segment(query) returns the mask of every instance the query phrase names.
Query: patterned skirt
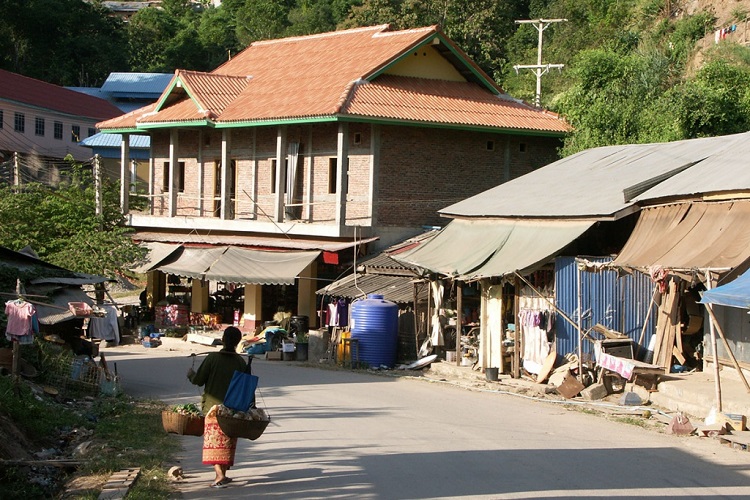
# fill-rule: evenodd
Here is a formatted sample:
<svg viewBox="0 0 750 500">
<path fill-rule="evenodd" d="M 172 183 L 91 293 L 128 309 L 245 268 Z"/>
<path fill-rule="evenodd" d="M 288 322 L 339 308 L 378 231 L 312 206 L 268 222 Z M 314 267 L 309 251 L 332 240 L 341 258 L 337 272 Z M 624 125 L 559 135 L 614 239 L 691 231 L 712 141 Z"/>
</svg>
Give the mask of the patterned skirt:
<svg viewBox="0 0 750 500">
<path fill-rule="evenodd" d="M 232 466 L 234 463 L 236 448 L 238 438 L 230 438 L 223 433 L 220 427 L 216 416 L 218 405 L 211 408 L 205 418 L 205 424 L 203 450 L 202 460 L 204 465 L 225 465 Z"/>
</svg>

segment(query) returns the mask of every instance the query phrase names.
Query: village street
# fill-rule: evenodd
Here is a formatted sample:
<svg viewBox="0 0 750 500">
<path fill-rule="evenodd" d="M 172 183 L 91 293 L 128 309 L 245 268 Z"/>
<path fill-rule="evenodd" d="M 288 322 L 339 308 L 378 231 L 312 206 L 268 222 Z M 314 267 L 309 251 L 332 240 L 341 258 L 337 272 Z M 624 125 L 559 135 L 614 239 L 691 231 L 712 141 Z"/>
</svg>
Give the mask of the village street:
<svg viewBox="0 0 750 500">
<path fill-rule="evenodd" d="M 260 377 L 259 406 L 267 408 L 273 422 L 257 441 L 239 440 L 236 465 L 229 472 L 235 481 L 223 490 L 208 488 L 214 473 L 200 462 L 202 438 L 187 436 L 176 437 L 184 445 L 179 464 L 186 478 L 178 484 L 184 498 L 356 498 L 360 499 L 475 498 L 571 498 L 594 497 L 631 498 L 748 498 L 750 494 L 750 462 L 747 452 L 734 451 L 710 440 L 671 436 L 556 405 L 513 396 L 474 391 L 426 381 L 302 366 L 294 362 L 270 361 L 260 358 L 254 360 L 254 373 Z M 190 352 L 201 353 L 218 349 L 165 338 L 162 347 L 147 349 L 135 344 L 105 350 L 109 364 L 116 363 L 125 391 L 134 397 L 160 399 L 169 404 L 198 402 L 200 390 L 184 378 L 191 363 Z"/>
</svg>

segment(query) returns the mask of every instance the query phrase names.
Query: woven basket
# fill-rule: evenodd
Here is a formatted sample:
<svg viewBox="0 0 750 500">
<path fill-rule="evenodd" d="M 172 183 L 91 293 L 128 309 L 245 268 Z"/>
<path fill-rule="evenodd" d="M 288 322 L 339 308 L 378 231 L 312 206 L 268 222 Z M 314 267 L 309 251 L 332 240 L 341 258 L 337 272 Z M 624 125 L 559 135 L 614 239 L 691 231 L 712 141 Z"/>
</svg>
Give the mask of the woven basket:
<svg viewBox="0 0 750 500">
<path fill-rule="evenodd" d="M 218 424 L 224 434 L 231 438 L 244 438 L 252 440 L 258 439 L 263 433 L 270 422 L 270 418 L 267 420 L 249 420 L 230 417 L 217 415 Z"/>
<path fill-rule="evenodd" d="M 162 413 L 162 421 L 164 430 L 169 433 L 173 433 L 181 435 L 202 436 L 204 433 L 204 417 L 200 416 L 180 414 L 173 411 L 165 410 Z"/>
</svg>

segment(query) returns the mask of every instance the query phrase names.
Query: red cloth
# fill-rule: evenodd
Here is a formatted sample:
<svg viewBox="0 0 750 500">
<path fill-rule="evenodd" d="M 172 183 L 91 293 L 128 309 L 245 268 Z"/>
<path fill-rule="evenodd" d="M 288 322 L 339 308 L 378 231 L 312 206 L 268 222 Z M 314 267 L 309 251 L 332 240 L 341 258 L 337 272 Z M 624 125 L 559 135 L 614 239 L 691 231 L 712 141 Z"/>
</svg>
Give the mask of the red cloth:
<svg viewBox="0 0 750 500">
<path fill-rule="evenodd" d="M 323 254 L 323 262 L 326 264 L 339 264 L 339 257 L 338 253 L 334 252 L 324 251 Z"/>
</svg>

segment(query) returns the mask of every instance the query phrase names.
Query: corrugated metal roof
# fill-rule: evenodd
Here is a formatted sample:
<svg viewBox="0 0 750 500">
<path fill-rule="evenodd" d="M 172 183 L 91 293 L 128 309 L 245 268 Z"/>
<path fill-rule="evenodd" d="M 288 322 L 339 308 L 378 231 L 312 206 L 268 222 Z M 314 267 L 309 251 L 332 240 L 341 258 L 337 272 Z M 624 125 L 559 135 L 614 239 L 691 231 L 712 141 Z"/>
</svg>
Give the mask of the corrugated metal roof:
<svg viewBox="0 0 750 500">
<path fill-rule="evenodd" d="M 149 97 L 158 98 L 170 82 L 174 75 L 170 73 L 136 73 L 112 72 L 108 77 L 101 87 L 101 91 L 120 97 L 132 97 L 141 98 L 145 94 Z"/>
<path fill-rule="evenodd" d="M 312 35 L 256 42 L 211 73 L 178 71 L 176 78 L 184 78 L 190 97 L 171 85 L 162 99 L 164 105 L 155 113 L 145 110 L 120 120 L 111 120 L 98 125 L 104 129 L 209 120 L 219 124 L 326 117 L 337 118 L 343 115 L 461 127 L 472 126 L 518 130 L 532 130 L 561 135 L 570 129 L 556 114 L 542 111 L 511 99 L 501 93 L 495 84 L 458 49 L 445 51 L 443 56 L 469 80 L 461 83 L 433 79 L 391 76 L 380 73 L 424 42 L 434 39 L 453 45 L 436 26 L 392 32 L 387 25 Z"/>
<path fill-rule="evenodd" d="M 371 274 L 351 274 L 317 291 L 317 295 L 326 295 L 349 298 L 365 298 L 368 294 L 375 293 L 383 295 L 385 299 L 397 303 L 410 303 L 414 301 L 414 285 L 415 277 L 411 277 Z"/>
<path fill-rule="evenodd" d="M 50 302 L 52 307 L 35 303 L 35 306 L 40 324 L 47 325 L 55 324 L 75 318 L 75 316 L 68 310 L 68 302 L 85 302 L 90 305 L 94 305 L 94 301 L 80 288 L 62 288 L 52 294 Z"/>
<path fill-rule="evenodd" d="M 110 134 L 98 133 L 79 142 L 79 145 L 92 148 L 99 147 L 108 147 L 121 148 L 122 135 L 118 134 Z M 139 135 L 131 134 L 129 138 L 130 149 L 150 149 L 150 136 L 146 135 Z"/>
<path fill-rule="evenodd" d="M 705 173 L 706 185 L 729 186 L 732 177 L 736 172 L 740 185 L 747 185 L 747 173 L 741 163 L 727 158 L 733 149 L 743 142 L 750 142 L 750 132 L 737 135 L 654 144 L 622 145 L 590 149 L 565 158 L 441 210 L 443 215 L 474 217 L 575 217 L 608 218 L 635 204 L 635 197 L 643 193 L 642 197 L 662 196 L 670 192 L 666 179 L 673 175 L 677 179 L 680 171 L 697 184 L 697 176 L 689 172 L 713 154 L 718 154 L 717 158 L 726 158 L 725 162 L 710 162 L 717 170 L 726 169 L 725 173 Z M 626 199 L 626 192 L 631 192 L 632 199 Z M 721 180 L 710 180 L 716 174 Z M 688 190 L 678 185 L 675 190 Z M 648 191 L 653 185 L 658 187 Z"/>
<path fill-rule="evenodd" d="M 123 113 L 115 106 L 106 100 L 18 74 L 0 70 L 0 100 L 8 100 L 45 109 L 98 120 L 104 120 L 119 116 Z"/>
<path fill-rule="evenodd" d="M 683 197 L 700 194 L 727 191 L 750 190 L 750 170 L 747 166 L 746 161 L 737 161 L 750 158 L 750 133 L 732 135 L 702 140 L 705 144 L 708 156 L 694 165 L 653 187 L 634 199 L 638 202 L 646 202 L 654 199 L 679 196 Z"/>
</svg>

